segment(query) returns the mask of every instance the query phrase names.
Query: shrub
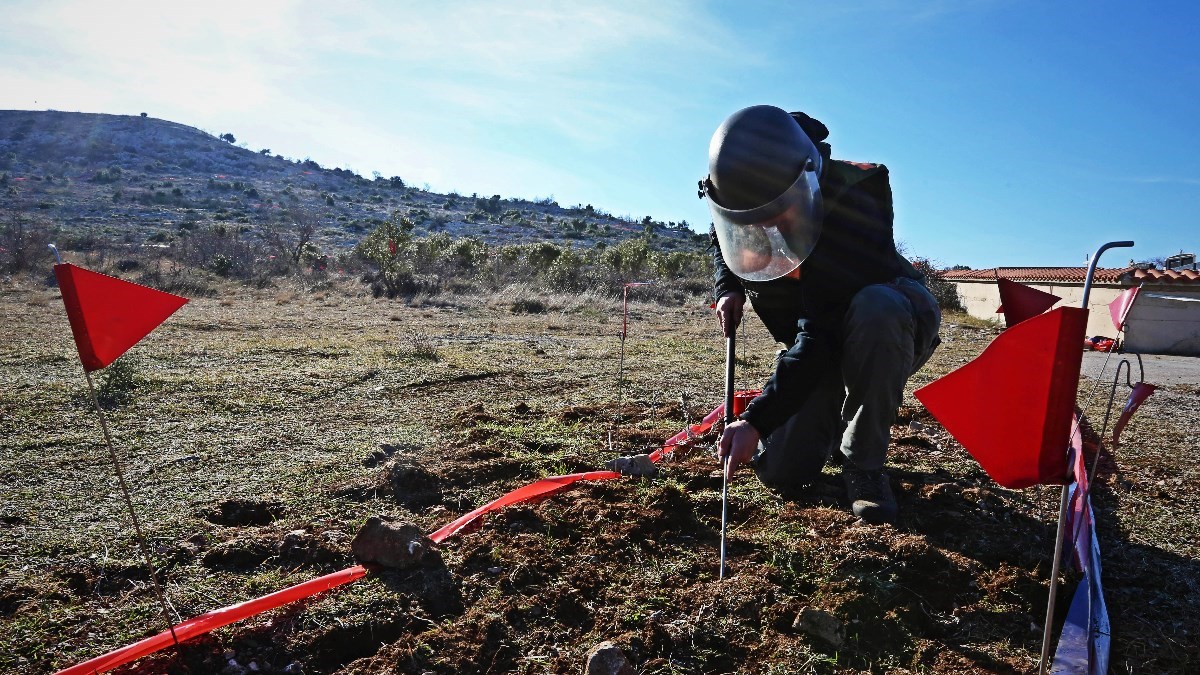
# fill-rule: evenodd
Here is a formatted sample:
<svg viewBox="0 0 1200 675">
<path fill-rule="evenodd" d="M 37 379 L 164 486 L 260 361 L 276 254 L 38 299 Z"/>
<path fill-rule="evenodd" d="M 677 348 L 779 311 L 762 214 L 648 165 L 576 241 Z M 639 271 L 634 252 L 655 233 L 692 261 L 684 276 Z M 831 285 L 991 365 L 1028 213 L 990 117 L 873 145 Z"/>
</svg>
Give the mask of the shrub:
<svg viewBox="0 0 1200 675">
<path fill-rule="evenodd" d="M 100 381 L 96 392 L 99 403 L 106 407 L 127 403 L 133 399 L 133 393 L 138 386 L 140 365 L 137 360 L 129 355 L 124 355 L 116 360 L 104 369 L 100 377 Z"/>
<path fill-rule="evenodd" d="M 122 169 L 118 166 L 114 166 L 98 171 L 90 180 L 90 182 L 105 184 L 115 182 L 121 179 L 122 175 Z"/>
<path fill-rule="evenodd" d="M 534 298 L 523 298 L 514 301 L 510 307 L 513 314 L 537 314 L 544 313 L 547 309 L 547 305 L 543 300 Z"/>
<path fill-rule="evenodd" d="M 51 257 L 48 247 L 57 230 L 46 220 L 39 218 L 32 218 L 26 215 L 7 212 L 0 215 L 0 270 L 7 272 L 17 272 L 41 266 L 47 263 Z"/>
<path fill-rule="evenodd" d="M 942 277 L 941 272 L 933 262 L 926 258 L 916 257 L 911 261 L 914 268 L 924 276 L 923 283 L 934 297 L 940 308 L 947 310 L 964 311 L 956 286 L 951 282 Z"/>
</svg>

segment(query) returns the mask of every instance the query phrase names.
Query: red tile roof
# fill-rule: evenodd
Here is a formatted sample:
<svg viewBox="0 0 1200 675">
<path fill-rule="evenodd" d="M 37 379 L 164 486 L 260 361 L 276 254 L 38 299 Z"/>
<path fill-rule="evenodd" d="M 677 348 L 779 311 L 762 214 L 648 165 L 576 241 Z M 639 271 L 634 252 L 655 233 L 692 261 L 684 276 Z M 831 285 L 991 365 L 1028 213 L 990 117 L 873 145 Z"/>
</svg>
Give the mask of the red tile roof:
<svg viewBox="0 0 1200 675">
<path fill-rule="evenodd" d="M 1087 267 L 1011 267 L 976 270 L 947 270 L 939 273 L 942 278 L 953 281 L 966 280 L 990 281 L 1000 278 L 1018 282 L 1031 282 L 1084 283 L 1087 271 Z M 1137 285 L 1141 283 L 1200 283 L 1200 272 L 1189 270 L 1179 271 L 1147 270 L 1134 267 L 1122 268 L 1097 268 L 1093 279 L 1094 283 Z"/>
<path fill-rule="evenodd" d="M 1132 278 L 1135 282 L 1158 283 L 1200 283 L 1200 272 L 1193 270 L 1144 270 L 1138 269 L 1133 273 Z"/>
</svg>

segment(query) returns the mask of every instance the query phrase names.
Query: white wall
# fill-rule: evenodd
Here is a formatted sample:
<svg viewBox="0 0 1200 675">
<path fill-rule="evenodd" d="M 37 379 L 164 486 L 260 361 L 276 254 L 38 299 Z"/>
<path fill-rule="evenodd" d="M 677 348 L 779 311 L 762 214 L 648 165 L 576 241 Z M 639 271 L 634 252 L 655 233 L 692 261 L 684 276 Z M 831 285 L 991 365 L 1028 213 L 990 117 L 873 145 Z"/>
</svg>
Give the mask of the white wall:
<svg viewBox="0 0 1200 675">
<path fill-rule="evenodd" d="M 954 281 L 961 301 L 968 314 L 979 318 L 996 320 L 1003 323 L 1003 317 L 995 311 L 1001 304 L 997 284 L 993 281 L 965 281 Z M 1089 298 L 1089 318 L 1086 331 L 1086 336 L 1097 336 L 1116 337 L 1116 328 L 1113 326 L 1107 306 L 1125 289 L 1121 286 L 1106 284 L 1093 284 Z M 1068 306 L 1073 307 L 1081 306 L 1083 295 L 1083 285 L 1077 284 L 1025 283 L 1025 285 L 1063 298 L 1054 307 Z"/>
<path fill-rule="evenodd" d="M 1125 349 L 1134 353 L 1200 356 L 1200 288 L 1163 286 L 1143 287 L 1128 314 Z"/>
</svg>

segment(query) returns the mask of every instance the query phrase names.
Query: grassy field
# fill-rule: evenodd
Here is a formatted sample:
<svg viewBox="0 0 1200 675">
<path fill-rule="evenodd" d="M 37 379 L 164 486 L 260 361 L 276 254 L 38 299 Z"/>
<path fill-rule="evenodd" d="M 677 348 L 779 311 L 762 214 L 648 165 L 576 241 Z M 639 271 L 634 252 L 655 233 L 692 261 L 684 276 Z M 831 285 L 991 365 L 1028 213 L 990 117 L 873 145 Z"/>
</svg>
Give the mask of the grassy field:
<svg viewBox="0 0 1200 675">
<path fill-rule="evenodd" d="M 124 672 L 243 672 L 337 673 L 579 672 L 590 647 L 608 638 L 622 647 L 642 673 L 760 672 L 1034 672 L 1039 651 L 1058 489 L 1003 490 L 911 399 L 911 390 L 972 359 L 997 334 L 995 327 L 952 315 L 943 323 L 944 346 L 915 378 L 893 434 L 892 477 L 903 512 L 896 527 L 855 524 L 834 469 L 809 494 L 781 500 L 746 473 L 731 489 L 731 579 L 716 582 L 721 482 L 707 448 L 680 455 L 658 477 L 587 484 L 542 503 L 511 508 L 442 546 L 444 565 L 370 577 L 320 597 L 271 612 L 136 663 Z M 483 297 L 427 297 L 416 303 L 372 299 L 358 283 L 343 279 L 325 289 L 224 287 L 216 297 L 195 299 L 122 359 L 133 384 L 111 383 L 107 417 L 174 612 L 181 620 L 352 565 L 348 542 L 368 515 L 389 513 L 431 531 L 485 502 L 542 476 L 596 469 L 612 456 L 648 450 L 713 408 L 721 400 L 723 347 L 705 300 L 674 307 L 632 303 L 623 388 L 618 387 L 620 301 L 596 296 L 554 297 L 529 305 L 520 292 Z M 4 338 L 0 343 L 0 432 L 0 672 L 49 673 L 165 629 L 94 417 L 57 290 L 21 276 L 0 285 Z M 1195 384 L 1160 389 L 1131 424 L 1118 455 L 1101 475 L 1095 495 L 1114 645 L 1113 672 L 1196 672 L 1200 667 L 1200 478 L 1194 461 L 1200 417 Z M 769 373 L 774 347 L 761 324 L 750 318 L 740 350 L 739 386 L 756 389 Z M 1059 621 L 1079 575 L 1067 572 Z M 1097 427 L 1103 417 L 1101 401 L 1089 412 Z"/>
</svg>

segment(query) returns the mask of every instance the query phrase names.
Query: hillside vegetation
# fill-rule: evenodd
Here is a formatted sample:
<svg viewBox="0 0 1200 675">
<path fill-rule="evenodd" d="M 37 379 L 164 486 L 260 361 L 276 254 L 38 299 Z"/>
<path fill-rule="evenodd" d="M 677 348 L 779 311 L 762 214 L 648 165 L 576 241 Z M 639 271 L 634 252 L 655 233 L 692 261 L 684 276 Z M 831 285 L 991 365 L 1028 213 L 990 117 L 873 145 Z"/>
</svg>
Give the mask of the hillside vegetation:
<svg viewBox="0 0 1200 675">
<path fill-rule="evenodd" d="M 625 281 L 656 280 L 670 287 L 656 293 L 675 298 L 706 291 L 709 263 L 702 251 L 708 240 L 682 223 L 616 217 L 588 204 L 564 208 L 550 198 L 531 200 L 480 195 L 440 194 L 412 186 L 399 176 L 365 178 L 350 171 L 236 146 L 231 132 L 218 137 L 184 125 L 146 117 L 54 112 L 0 111 L 0 266 L 10 272 L 49 262 L 45 244 L 54 239 L 62 249 L 92 254 L 89 262 L 127 273 L 142 269 L 142 282 L 202 294 L 212 291 L 212 277 L 231 277 L 269 286 L 273 278 L 300 273 L 362 275 L 378 295 L 495 289 L 520 281 L 552 291 L 577 292 L 586 288 L 616 292 Z"/>
</svg>

